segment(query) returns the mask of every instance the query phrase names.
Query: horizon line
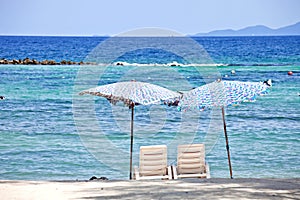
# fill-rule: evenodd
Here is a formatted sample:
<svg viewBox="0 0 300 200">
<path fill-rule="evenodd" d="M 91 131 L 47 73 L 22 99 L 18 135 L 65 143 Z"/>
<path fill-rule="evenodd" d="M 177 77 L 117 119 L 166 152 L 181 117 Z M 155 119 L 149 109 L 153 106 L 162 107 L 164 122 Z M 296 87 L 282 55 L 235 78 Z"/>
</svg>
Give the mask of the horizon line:
<svg viewBox="0 0 300 200">
<path fill-rule="evenodd" d="M 52 34 L 54 35 L 48 34 L 45 35 L 41 34 L 0 34 L 0 37 L 6 37 L 4 36 L 11 37 L 96 37 L 94 38 L 99 37 L 103 38 L 106 37 L 108 38 L 113 37 L 175 37 L 173 38 L 180 37 L 267 37 L 286 36 L 300 36 L 300 34 L 261 34 L 243 35 L 196 35 L 198 34 L 193 35 L 187 34 L 189 35 L 177 36 L 171 36 L 173 35 L 167 36 L 124 36 L 105 35 L 69 35 L 61 34 L 63 35 Z"/>
</svg>

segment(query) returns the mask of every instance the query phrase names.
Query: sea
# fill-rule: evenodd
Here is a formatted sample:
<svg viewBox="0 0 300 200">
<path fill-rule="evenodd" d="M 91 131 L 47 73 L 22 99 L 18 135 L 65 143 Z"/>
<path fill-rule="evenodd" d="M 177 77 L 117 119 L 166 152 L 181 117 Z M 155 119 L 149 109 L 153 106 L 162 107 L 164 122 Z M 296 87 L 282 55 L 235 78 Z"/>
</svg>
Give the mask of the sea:
<svg viewBox="0 0 300 200">
<path fill-rule="evenodd" d="M 271 78 L 272 86 L 267 95 L 257 97 L 255 102 L 226 107 L 225 116 L 230 149 L 231 163 L 234 178 L 300 178 L 300 36 L 209 37 L 188 37 L 184 38 L 168 37 L 119 37 L 115 40 L 110 37 L 21 36 L 0 36 L 0 59 L 19 59 L 54 60 L 58 62 L 64 60 L 94 62 L 94 65 L 0 65 L 0 95 L 6 98 L 0 101 L 0 180 L 87 180 L 93 176 L 117 180 L 127 180 L 129 173 L 130 130 L 131 110 L 121 104 L 112 105 L 105 99 L 88 95 L 83 96 L 77 95 L 80 91 L 101 85 L 130 80 L 135 80 L 153 83 L 175 91 L 185 91 L 211 82 L 218 78 L 225 80 L 261 82 Z M 134 132 L 133 165 L 139 166 L 139 147 L 146 145 L 168 145 L 168 165 L 176 165 L 177 145 L 188 143 L 206 143 L 205 161 L 209 164 L 211 177 L 216 178 L 229 178 L 228 161 L 220 108 L 204 110 L 180 111 L 175 107 L 161 105 L 143 106 L 135 106 L 134 115 Z M 293 74 L 287 75 L 290 70 Z"/>
</svg>

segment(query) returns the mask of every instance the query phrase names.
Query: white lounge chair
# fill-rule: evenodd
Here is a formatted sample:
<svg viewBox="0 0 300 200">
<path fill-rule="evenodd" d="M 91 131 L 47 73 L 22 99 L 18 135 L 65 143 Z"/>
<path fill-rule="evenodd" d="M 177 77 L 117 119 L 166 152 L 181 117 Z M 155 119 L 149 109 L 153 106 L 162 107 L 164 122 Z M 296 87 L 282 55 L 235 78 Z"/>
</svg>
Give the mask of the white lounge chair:
<svg viewBox="0 0 300 200">
<path fill-rule="evenodd" d="M 140 159 L 139 168 L 135 166 L 134 171 L 134 179 L 139 180 L 160 179 L 172 179 L 172 174 L 171 169 L 172 168 L 167 166 L 167 146 L 165 145 L 158 145 L 154 146 L 141 146 L 140 149 Z"/>
<path fill-rule="evenodd" d="M 174 179 L 183 178 L 210 178 L 209 166 L 208 165 L 205 161 L 205 145 L 203 144 L 189 144 L 187 145 L 180 145 L 178 146 L 177 167 L 176 166 L 172 166 L 173 173 Z"/>
</svg>

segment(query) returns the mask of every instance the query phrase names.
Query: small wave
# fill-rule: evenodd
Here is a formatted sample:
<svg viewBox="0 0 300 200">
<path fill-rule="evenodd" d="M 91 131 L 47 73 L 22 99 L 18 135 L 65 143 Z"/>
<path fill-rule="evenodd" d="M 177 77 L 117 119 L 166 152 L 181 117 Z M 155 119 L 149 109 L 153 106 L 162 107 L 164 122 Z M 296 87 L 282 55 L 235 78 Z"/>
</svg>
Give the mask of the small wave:
<svg viewBox="0 0 300 200">
<path fill-rule="evenodd" d="M 150 67 L 156 66 L 160 66 L 181 67 L 199 66 L 214 66 L 212 67 L 221 66 L 228 66 L 227 64 L 217 63 L 191 63 L 187 64 L 179 63 L 175 61 L 168 63 L 131 63 L 125 62 L 119 61 L 121 62 L 114 62 L 113 65 L 120 66 L 152 66 Z M 101 63 L 98 65 L 102 65 Z"/>
<path fill-rule="evenodd" d="M 224 63 L 180 63 L 175 61 L 168 63 L 133 63 L 121 61 L 117 61 L 117 62 L 112 63 L 112 65 L 117 66 L 143 66 L 148 67 L 146 66 L 153 67 L 157 66 L 176 67 L 192 67 L 190 66 L 199 67 L 218 67 L 237 66 L 263 66 L 261 67 L 268 66 L 286 66 L 295 65 L 295 63 L 228 63 L 230 64 Z M 103 63 L 102 63 L 98 63 L 98 65 L 108 65 Z"/>
<path fill-rule="evenodd" d="M 243 63 L 245 64 L 241 63 L 231 63 L 229 64 L 225 64 L 225 66 L 286 66 L 295 65 L 295 63 Z"/>
</svg>

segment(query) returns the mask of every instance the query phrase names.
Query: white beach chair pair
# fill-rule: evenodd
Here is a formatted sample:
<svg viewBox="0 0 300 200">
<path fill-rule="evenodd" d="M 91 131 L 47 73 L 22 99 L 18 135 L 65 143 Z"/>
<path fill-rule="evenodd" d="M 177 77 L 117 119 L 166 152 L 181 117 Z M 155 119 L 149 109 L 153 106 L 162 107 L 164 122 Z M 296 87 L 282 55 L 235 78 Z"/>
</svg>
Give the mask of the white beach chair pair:
<svg viewBox="0 0 300 200">
<path fill-rule="evenodd" d="M 140 166 L 134 168 L 134 179 L 139 180 L 162 179 L 167 179 L 190 178 L 210 178 L 209 167 L 205 160 L 205 148 L 204 144 L 189 144 L 185 145 L 179 145 L 177 155 L 177 166 L 168 166 L 167 161 L 167 145 L 147 146 L 140 146 Z"/>
</svg>

